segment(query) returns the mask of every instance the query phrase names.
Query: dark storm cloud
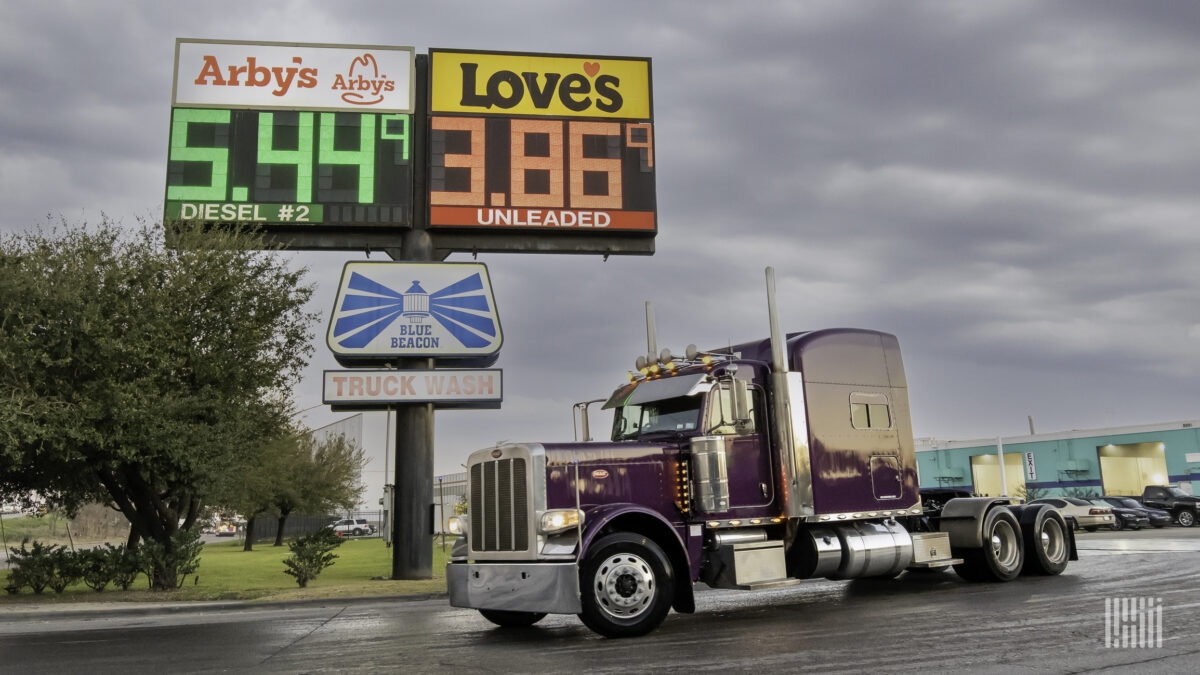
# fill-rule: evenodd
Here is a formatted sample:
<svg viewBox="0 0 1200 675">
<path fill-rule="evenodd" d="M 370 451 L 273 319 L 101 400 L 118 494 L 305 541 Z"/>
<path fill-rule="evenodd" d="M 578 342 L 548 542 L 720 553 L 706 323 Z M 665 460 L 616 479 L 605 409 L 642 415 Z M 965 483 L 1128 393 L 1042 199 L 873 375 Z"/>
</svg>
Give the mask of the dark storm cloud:
<svg viewBox="0 0 1200 675">
<path fill-rule="evenodd" d="M 76 217 L 156 215 L 162 199 L 174 37 L 374 44 L 637 56 L 652 57 L 660 234 L 653 257 L 479 256 L 491 269 L 504 329 L 505 405 L 503 411 L 438 413 L 438 470 L 453 469 L 468 449 L 497 440 L 570 437 L 570 404 L 607 394 L 645 348 L 643 301 L 655 302 L 660 348 L 713 347 L 766 335 L 763 266 L 776 266 L 785 330 L 850 325 L 893 331 L 904 344 L 917 435 L 980 436 L 1023 432 L 1025 416 L 1034 413 L 1041 431 L 1195 418 L 1200 358 L 1200 287 L 1193 258 L 1200 245 L 1200 115 L 1200 40 L 1194 30 L 1199 11 L 1190 2 L 631 2 L 545 2 L 342 3 L 5 3 L 0 14 L 0 228 L 25 227 L 48 213 Z M 357 254 L 297 254 L 321 287 L 312 307 L 327 318 L 341 263 Z M 309 381 L 335 365 L 324 346 L 324 317 Z M 300 409 L 320 403 L 319 386 L 307 384 L 296 393 Z"/>
</svg>

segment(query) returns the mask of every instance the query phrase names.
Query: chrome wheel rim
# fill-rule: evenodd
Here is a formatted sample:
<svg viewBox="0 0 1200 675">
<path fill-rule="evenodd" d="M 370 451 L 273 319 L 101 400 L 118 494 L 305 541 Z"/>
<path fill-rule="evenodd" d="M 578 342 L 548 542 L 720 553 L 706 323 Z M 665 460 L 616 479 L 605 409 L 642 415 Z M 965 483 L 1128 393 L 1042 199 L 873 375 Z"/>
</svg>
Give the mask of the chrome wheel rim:
<svg viewBox="0 0 1200 675">
<path fill-rule="evenodd" d="M 653 571 L 648 562 L 639 556 L 627 552 L 607 557 L 598 566 L 593 579 L 593 588 L 598 606 L 607 614 L 617 619 L 629 619 L 637 617 L 648 610 L 653 600 L 655 589 L 655 580 Z"/>
<path fill-rule="evenodd" d="M 1048 561 L 1055 564 L 1065 561 L 1067 557 L 1067 549 L 1065 533 L 1057 521 L 1047 518 L 1043 523 L 1040 537 L 1042 549 Z"/>
<path fill-rule="evenodd" d="M 991 538 L 991 545 L 994 558 L 998 566 L 1006 570 L 1014 569 L 1019 561 L 1019 548 L 1016 533 L 1009 523 L 1002 521 L 998 521 L 993 528 Z"/>
</svg>

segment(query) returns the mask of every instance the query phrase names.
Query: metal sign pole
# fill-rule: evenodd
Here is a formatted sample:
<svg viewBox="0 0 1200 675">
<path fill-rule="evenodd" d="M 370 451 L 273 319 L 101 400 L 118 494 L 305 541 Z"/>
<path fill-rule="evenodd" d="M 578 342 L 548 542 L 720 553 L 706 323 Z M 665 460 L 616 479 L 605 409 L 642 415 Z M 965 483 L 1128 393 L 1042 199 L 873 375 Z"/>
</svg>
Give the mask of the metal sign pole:
<svg viewBox="0 0 1200 675">
<path fill-rule="evenodd" d="M 432 579 L 432 507 L 434 408 L 432 403 L 396 405 L 396 455 L 393 500 L 393 540 L 397 543 L 393 548 L 392 579 Z M 415 70 L 416 76 L 413 125 L 413 156 L 420 159 L 414 166 L 412 230 L 406 233 L 399 249 L 388 249 L 387 253 L 395 260 L 430 261 L 435 259 L 432 240 L 426 229 L 428 193 L 425 144 L 428 120 L 429 63 L 426 55 L 416 55 Z M 397 364 L 400 369 L 432 369 L 435 364 L 432 358 L 403 359 Z"/>
</svg>

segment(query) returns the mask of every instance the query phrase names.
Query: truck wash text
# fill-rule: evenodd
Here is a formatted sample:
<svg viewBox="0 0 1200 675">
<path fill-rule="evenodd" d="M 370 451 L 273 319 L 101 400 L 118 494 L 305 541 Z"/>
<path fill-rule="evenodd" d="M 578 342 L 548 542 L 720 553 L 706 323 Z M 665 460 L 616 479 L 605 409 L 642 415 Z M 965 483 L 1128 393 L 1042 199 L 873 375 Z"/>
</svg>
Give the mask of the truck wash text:
<svg viewBox="0 0 1200 675">
<path fill-rule="evenodd" d="M 373 375 L 333 376 L 336 397 L 377 396 L 417 396 L 416 386 L 417 375 L 387 374 L 389 375 Z M 493 395 L 495 391 L 495 380 L 489 375 L 426 375 L 422 377 L 425 395 Z"/>
</svg>

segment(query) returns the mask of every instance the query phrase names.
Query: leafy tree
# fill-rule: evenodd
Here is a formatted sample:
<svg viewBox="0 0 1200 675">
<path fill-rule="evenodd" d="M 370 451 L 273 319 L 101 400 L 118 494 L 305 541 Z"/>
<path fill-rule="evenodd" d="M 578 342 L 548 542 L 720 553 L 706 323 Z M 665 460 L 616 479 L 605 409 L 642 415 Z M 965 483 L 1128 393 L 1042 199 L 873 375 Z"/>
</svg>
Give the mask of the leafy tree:
<svg viewBox="0 0 1200 675">
<path fill-rule="evenodd" d="M 185 227 L 173 232 L 169 249 L 161 225 L 144 225 L 132 234 L 105 220 L 99 226 L 72 226 L 5 235 L 0 240 L 0 416 L 0 496 L 35 490 L 70 513 L 92 500 L 117 507 L 131 523 L 131 539 L 157 542 L 171 559 L 180 529 L 192 528 L 203 503 L 235 461 L 286 432 L 290 390 L 311 351 L 311 325 L 316 317 L 303 309 L 313 290 L 300 284 L 304 271 L 290 269 L 285 258 L 252 234 Z M 177 571 L 160 565 L 151 570 L 153 588 L 175 588 Z"/>
<path fill-rule="evenodd" d="M 281 546 L 284 525 L 289 514 L 296 509 L 310 513 L 328 513 L 333 511 L 353 508 L 361 498 L 364 488 L 359 482 L 361 472 L 366 460 L 364 450 L 353 445 L 341 435 L 317 442 L 310 434 L 304 434 L 298 440 L 299 457 L 295 465 L 296 489 L 287 497 L 296 496 L 290 502 L 278 497 L 275 504 L 280 516 L 275 545 Z"/>
<path fill-rule="evenodd" d="M 248 514 L 247 535 L 243 550 L 252 551 L 254 523 L 265 514 L 274 514 L 278 519 L 275 546 L 283 546 L 283 532 L 290 514 L 298 512 L 322 513 L 354 507 L 361 496 L 363 488 L 358 481 L 365 459 L 364 450 L 354 446 L 340 436 L 317 442 L 307 430 L 294 429 L 286 436 L 267 441 L 259 451 L 248 455 L 249 461 L 242 462 L 227 478 L 220 501 L 231 508 Z"/>
</svg>

